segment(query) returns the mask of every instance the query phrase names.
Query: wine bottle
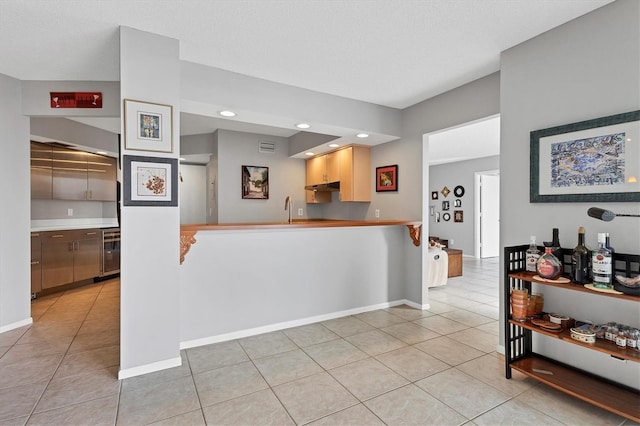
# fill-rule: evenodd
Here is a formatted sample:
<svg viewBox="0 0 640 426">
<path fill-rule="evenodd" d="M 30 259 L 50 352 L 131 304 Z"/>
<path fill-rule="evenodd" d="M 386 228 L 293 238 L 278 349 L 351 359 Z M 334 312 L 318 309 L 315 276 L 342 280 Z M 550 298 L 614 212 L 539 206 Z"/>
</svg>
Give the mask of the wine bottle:
<svg viewBox="0 0 640 426">
<path fill-rule="evenodd" d="M 571 277 L 574 283 L 585 284 L 590 282 L 590 274 L 591 268 L 590 264 L 591 260 L 590 251 L 584 242 L 585 240 L 585 232 L 584 227 L 579 227 L 578 234 L 578 244 L 572 251 L 572 260 Z"/>
<path fill-rule="evenodd" d="M 559 240 L 559 232 L 558 228 L 553 228 L 552 233 L 553 233 L 552 242 L 551 248 L 552 248 L 553 255 L 560 261 L 561 265 L 563 264 L 563 256 L 562 251 Z"/>
<path fill-rule="evenodd" d="M 537 247 L 536 242 L 536 236 L 530 236 L 530 245 L 526 252 L 526 271 L 532 272 L 536 272 L 536 264 L 540 256 L 540 252 Z"/>
<path fill-rule="evenodd" d="M 613 272 L 612 268 L 613 264 L 612 262 L 613 258 L 612 253 L 606 246 L 606 237 L 605 233 L 598 233 L 598 242 L 599 246 L 597 250 L 594 250 L 592 258 L 592 273 L 594 286 L 598 288 L 613 288 Z"/>
</svg>

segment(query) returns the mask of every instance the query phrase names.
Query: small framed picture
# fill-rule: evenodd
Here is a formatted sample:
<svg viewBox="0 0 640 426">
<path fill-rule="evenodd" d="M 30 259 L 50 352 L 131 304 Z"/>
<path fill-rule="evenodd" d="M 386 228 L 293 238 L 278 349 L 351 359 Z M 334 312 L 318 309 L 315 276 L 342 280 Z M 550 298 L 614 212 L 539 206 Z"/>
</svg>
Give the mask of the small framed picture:
<svg viewBox="0 0 640 426">
<path fill-rule="evenodd" d="M 173 158 L 147 157 L 124 155 L 123 160 L 123 206 L 178 206 L 178 186 L 177 182 L 178 172 L 178 160 Z"/>
<path fill-rule="evenodd" d="M 449 221 L 451 217 L 450 213 L 446 212 L 443 215 L 443 220 L 445 221 Z"/>
<path fill-rule="evenodd" d="M 124 121 L 125 149 L 130 150 L 173 153 L 172 116 L 172 106 L 124 99 Z"/>
<path fill-rule="evenodd" d="M 398 191 L 398 165 L 392 165 L 388 166 L 378 167 L 376 169 L 376 192 Z"/>
<path fill-rule="evenodd" d="M 432 191 L 431 194 L 431 199 L 434 200 L 438 200 L 439 196 L 439 195 L 438 191 Z"/>
<path fill-rule="evenodd" d="M 460 199 L 456 199 L 454 202 L 454 207 L 458 208 L 461 207 L 462 207 L 462 203 Z"/>
<path fill-rule="evenodd" d="M 461 210 L 455 210 L 454 213 L 454 222 L 459 222 L 459 223 L 463 222 L 463 211 Z"/>
<path fill-rule="evenodd" d="M 440 212 L 436 212 L 435 221 L 436 222 L 440 222 L 441 220 L 441 214 Z"/>
<path fill-rule="evenodd" d="M 442 210 L 444 211 L 448 211 L 450 209 L 450 205 L 449 201 L 443 201 L 442 204 Z"/>
<path fill-rule="evenodd" d="M 430 207 L 430 216 L 434 216 L 435 212 L 435 207 L 436 206 L 432 205 Z"/>
<path fill-rule="evenodd" d="M 242 199 L 269 199 L 269 168 L 264 166 L 254 166 L 242 165 Z"/>
</svg>

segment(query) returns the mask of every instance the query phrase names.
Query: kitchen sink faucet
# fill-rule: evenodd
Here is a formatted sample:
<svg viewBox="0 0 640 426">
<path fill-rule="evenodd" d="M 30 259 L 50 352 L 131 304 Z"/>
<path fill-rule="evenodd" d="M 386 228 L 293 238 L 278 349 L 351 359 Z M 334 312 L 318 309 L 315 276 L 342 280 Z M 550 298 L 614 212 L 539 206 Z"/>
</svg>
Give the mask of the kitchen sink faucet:
<svg viewBox="0 0 640 426">
<path fill-rule="evenodd" d="M 291 224 L 293 220 L 293 215 L 292 210 L 293 212 L 293 206 L 292 208 L 293 201 L 291 197 L 290 196 L 286 196 L 285 203 L 285 208 L 284 206 L 285 211 L 288 210 L 288 223 Z"/>
</svg>

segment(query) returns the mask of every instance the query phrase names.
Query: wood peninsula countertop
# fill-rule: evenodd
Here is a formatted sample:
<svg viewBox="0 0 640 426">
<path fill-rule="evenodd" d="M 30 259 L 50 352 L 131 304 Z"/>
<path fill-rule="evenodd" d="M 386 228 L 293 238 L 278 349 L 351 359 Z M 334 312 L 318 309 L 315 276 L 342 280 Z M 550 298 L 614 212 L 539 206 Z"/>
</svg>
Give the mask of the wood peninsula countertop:
<svg viewBox="0 0 640 426">
<path fill-rule="evenodd" d="M 380 226 L 406 226 L 409 230 L 409 234 L 415 246 L 420 246 L 421 234 L 421 221 L 397 220 L 345 220 L 323 219 L 294 219 L 292 223 L 284 222 L 240 223 L 210 224 L 189 224 L 181 225 L 181 234 L 180 243 L 181 247 L 180 262 L 182 264 L 185 256 L 192 244 L 196 242 L 195 236 L 198 231 L 218 231 L 239 230 L 282 229 L 326 228 L 347 227 Z"/>
</svg>

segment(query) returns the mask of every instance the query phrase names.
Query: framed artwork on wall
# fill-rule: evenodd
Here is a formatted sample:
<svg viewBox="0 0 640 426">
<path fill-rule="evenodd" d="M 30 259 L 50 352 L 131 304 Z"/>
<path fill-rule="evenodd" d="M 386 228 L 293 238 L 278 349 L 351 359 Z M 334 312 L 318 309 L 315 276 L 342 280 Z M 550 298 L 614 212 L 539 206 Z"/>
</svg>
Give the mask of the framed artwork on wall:
<svg viewBox="0 0 640 426">
<path fill-rule="evenodd" d="M 392 165 L 388 166 L 378 167 L 376 169 L 376 192 L 398 191 L 398 165 Z"/>
<path fill-rule="evenodd" d="M 463 211 L 461 210 L 455 210 L 454 213 L 454 222 L 463 222 Z"/>
<path fill-rule="evenodd" d="M 640 202 L 640 111 L 635 111 L 574 123 L 530 132 L 530 202 Z"/>
<path fill-rule="evenodd" d="M 177 182 L 178 172 L 178 160 L 173 158 L 147 157 L 126 155 L 123 158 L 123 206 L 178 206 L 178 186 Z"/>
<path fill-rule="evenodd" d="M 124 119 L 125 149 L 132 150 L 172 153 L 173 149 L 172 120 L 172 106 L 126 99 L 124 101 Z"/>
<path fill-rule="evenodd" d="M 243 165 L 241 168 L 241 173 L 242 199 L 269 199 L 269 168 L 264 166 L 255 166 Z"/>
</svg>

